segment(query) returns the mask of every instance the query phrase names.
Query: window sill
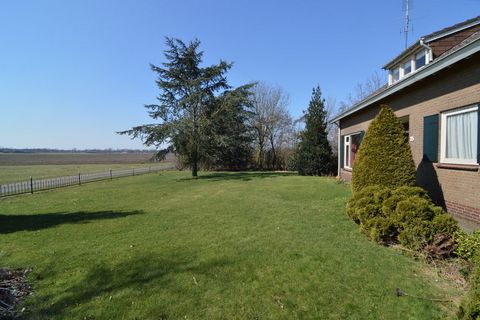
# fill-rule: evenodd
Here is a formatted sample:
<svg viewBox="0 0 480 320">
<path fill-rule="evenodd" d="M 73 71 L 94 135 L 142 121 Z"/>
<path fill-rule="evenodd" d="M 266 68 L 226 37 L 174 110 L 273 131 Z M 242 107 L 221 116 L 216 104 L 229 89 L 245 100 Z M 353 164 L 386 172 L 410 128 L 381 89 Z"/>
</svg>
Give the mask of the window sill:
<svg viewBox="0 0 480 320">
<path fill-rule="evenodd" d="M 437 168 L 444 169 L 462 170 L 467 171 L 478 171 L 479 169 L 479 165 L 475 165 L 457 164 L 437 163 L 436 166 Z"/>
</svg>

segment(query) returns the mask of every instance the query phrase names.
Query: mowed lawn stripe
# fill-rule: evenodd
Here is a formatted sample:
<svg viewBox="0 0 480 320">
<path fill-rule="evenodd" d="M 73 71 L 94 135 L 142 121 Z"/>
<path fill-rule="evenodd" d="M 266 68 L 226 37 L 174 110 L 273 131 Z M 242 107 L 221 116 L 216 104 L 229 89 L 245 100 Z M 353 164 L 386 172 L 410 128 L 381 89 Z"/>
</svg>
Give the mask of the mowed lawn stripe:
<svg viewBox="0 0 480 320">
<path fill-rule="evenodd" d="M 424 264 L 402 255 L 397 251 L 371 243 L 359 233 L 358 228 L 345 214 L 345 203 L 350 195 L 349 189 L 331 178 L 305 177 L 282 173 L 205 173 L 198 179 L 191 179 L 187 173 L 169 172 L 101 182 L 84 186 L 4 199 L 0 203 L 0 239 L 2 264 L 15 267 L 32 266 L 34 270 L 30 277 L 36 293 L 25 302 L 28 317 L 34 319 L 136 319 L 399 319 L 430 319 L 442 316 L 453 305 L 395 296 L 394 291 L 396 287 L 417 296 L 435 297 L 456 296 L 461 293 L 449 283 L 443 281 L 435 282 L 430 269 Z"/>
</svg>

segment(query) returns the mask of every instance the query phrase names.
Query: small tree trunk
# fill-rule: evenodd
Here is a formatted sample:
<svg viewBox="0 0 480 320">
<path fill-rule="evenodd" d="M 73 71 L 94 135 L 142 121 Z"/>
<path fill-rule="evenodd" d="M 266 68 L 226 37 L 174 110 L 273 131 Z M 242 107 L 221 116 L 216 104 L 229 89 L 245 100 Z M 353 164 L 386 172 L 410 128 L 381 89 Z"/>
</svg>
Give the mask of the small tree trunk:
<svg viewBox="0 0 480 320">
<path fill-rule="evenodd" d="M 195 160 L 192 165 L 192 177 L 198 177 L 198 165 L 196 160 Z"/>
<path fill-rule="evenodd" d="M 261 170 L 263 170 L 263 164 L 264 160 L 263 151 L 263 146 L 261 143 L 259 146 L 258 158 L 257 160 L 258 168 Z"/>
<path fill-rule="evenodd" d="M 274 143 L 273 138 L 270 138 L 270 142 L 272 151 L 272 169 L 275 170 L 276 168 L 276 152 Z"/>
</svg>

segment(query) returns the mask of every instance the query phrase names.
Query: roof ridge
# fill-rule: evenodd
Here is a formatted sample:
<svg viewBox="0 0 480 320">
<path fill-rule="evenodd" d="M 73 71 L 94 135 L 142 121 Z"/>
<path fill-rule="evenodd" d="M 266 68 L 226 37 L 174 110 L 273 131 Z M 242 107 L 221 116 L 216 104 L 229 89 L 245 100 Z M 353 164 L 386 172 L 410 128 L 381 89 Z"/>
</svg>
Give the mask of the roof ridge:
<svg viewBox="0 0 480 320">
<path fill-rule="evenodd" d="M 471 18 L 466 20 L 444 28 L 440 30 L 431 33 L 420 37 L 412 44 L 407 48 L 401 52 L 383 66 L 384 70 L 388 68 L 402 58 L 418 47 L 420 42 L 423 41 L 428 42 L 438 38 L 447 33 L 456 29 L 464 27 L 472 27 L 480 23 L 480 16 L 475 16 L 477 17 Z"/>
<path fill-rule="evenodd" d="M 466 26 L 472 23 L 476 22 L 480 23 L 480 16 L 475 16 L 477 17 L 471 18 L 466 20 L 444 28 L 426 35 L 423 36 L 419 39 L 424 39 L 433 38 L 438 36 L 442 34 L 461 27 Z"/>
</svg>

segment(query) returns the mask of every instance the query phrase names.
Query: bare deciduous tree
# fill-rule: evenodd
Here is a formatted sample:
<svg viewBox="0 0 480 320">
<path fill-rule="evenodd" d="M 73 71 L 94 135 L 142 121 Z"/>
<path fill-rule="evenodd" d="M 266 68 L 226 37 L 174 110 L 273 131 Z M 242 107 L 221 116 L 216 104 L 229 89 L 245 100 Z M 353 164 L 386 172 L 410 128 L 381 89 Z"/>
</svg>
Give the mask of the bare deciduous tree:
<svg viewBox="0 0 480 320">
<path fill-rule="evenodd" d="M 363 82 L 360 82 L 355 86 L 354 93 L 349 95 L 346 102 L 344 104 L 345 108 L 351 107 L 382 87 L 386 84 L 385 76 L 378 72 L 375 72 Z"/>
<path fill-rule="evenodd" d="M 251 126 L 255 132 L 257 156 L 256 159 L 257 165 L 261 170 L 267 165 L 272 169 L 277 168 L 278 156 L 278 150 L 284 143 L 293 124 L 292 119 L 288 111 L 287 107 L 289 103 L 289 97 L 280 86 L 270 86 L 264 83 L 260 82 L 253 89 L 253 103 L 255 115 L 252 118 Z M 270 152 L 271 160 L 269 164 L 266 164 L 266 151 Z"/>
<path fill-rule="evenodd" d="M 378 72 L 375 72 L 363 82 L 358 82 L 354 89 L 354 93 L 349 94 L 345 100 L 338 103 L 333 99 L 327 99 L 326 104 L 328 116 L 329 119 L 333 118 L 333 115 L 342 113 L 349 109 L 364 99 L 368 96 L 385 86 L 386 82 L 386 76 Z M 333 152 L 336 153 L 338 149 L 338 144 L 337 131 L 338 129 L 336 125 L 331 124 L 327 131 L 329 132 L 328 137 L 332 147 Z"/>
</svg>

